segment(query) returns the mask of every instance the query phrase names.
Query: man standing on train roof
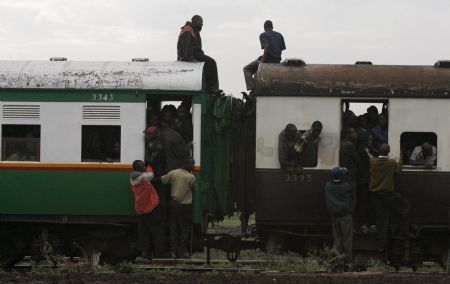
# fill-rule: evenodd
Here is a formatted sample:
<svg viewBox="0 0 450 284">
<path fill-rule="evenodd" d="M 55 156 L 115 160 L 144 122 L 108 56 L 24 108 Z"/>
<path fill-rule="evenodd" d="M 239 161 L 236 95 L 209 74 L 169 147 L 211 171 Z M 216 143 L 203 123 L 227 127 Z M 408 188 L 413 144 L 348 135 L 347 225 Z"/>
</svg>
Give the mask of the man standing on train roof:
<svg viewBox="0 0 450 284">
<path fill-rule="evenodd" d="M 372 194 L 375 208 L 376 218 L 377 237 L 379 249 L 384 249 L 387 243 L 389 227 L 389 212 L 392 211 L 396 213 L 400 217 L 398 229 L 398 234 L 402 237 L 407 238 L 409 235 L 409 221 L 410 204 L 404 197 L 397 192 L 394 192 L 394 186 L 395 184 L 394 177 L 396 173 L 400 172 L 402 166 L 401 162 L 403 157 L 400 157 L 399 162 L 388 157 L 390 150 L 390 146 L 384 142 L 379 148 L 379 157 L 372 157 L 370 161 L 370 179 L 369 188 Z"/>
<path fill-rule="evenodd" d="M 411 166 L 412 165 L 424 166 L 428 169 L 429 169 L 433 168 L 436 164 L 437 158 L 437 151 L 436 147 L 427 142 L 426 142 L 419 146 L 415 147 L 409 158 L 409 162 Z"/>
<path fill-rule="evenodd" d="M 272 21 L 268 20 L 264 22 L 264 32 L 260 34 L 260 39 L 261 47 L 264 51 L 262 56 L 260 56 L 255 60 L 250 63 L 243 68 L 246 84 L 247 90 L 254 90 L 256 87 L 256 79 L 254 77 L 258 69 L 259 63 L 280 63 L 282 51 L 286 49 L 285 43 L 282 34 L 277 32 L 273 31 L 273 26 Z"/>
<path fill-rule="evenodd" d="M 221 93 L 219 86 L 217 67 L 216 61 L 212 58 L 206 55 L 202 49 L 202 42 L 200 34 L 203 25 L 203 21 L 202 17 L 198 15 L 194 15 L 191 20 L 191 22 L 188 21 L 181 29 L 178 39 L 177 46 L 177 61 L 198 62 L 203 62 L 205 63 L 204 67 L 207 87 L 211 93 Z"/>
<path fill-rule="evenodd" d="M 345 177 L 348 173 L 348 169 L 341 167 L 336 167 L 331 170 L 331 180 L 326 183 L 325 188 L 325 195 L 326 207 L 328 211 L 332 216 L 333 247 L 340 253 L 345 253 L 348 259 L 351 260 L 353 256 L 352 252 L 353 234 L 353 219 L 352 214 L 353 210 L 352 193 L 351 185 L 345 180 Z"/>
<path fill-rule="evenodd" d="M 317 154 L 318 144 L 320 139 L 319 137 L 322 131 L 323 127 L 321 121 L 314 121 L 312 124 L 311 129 L 305 132 L 297 141 L 294 145 L 293 149 L 296 156 L 297 162 L 299 166 L 304 167 L 315 167 L 317 164 Z"/>
</svg>

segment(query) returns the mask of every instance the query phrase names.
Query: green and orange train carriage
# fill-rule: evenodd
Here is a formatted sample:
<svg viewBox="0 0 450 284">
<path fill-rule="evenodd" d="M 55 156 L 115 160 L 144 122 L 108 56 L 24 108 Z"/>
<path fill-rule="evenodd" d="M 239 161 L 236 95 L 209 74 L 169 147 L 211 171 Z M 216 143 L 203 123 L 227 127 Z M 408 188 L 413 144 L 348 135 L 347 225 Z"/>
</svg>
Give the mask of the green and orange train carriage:
<svg viewBox="0 0 450 284">
<path fill-rule="evenodd" d="M 145 158 L 145 148 L 144 135 L 149 107 L 175 101 L 192 101 L 192 116 L 194 128 L 193 155 L 196 161 L 197 189 L 195 193 L 194 223 L 198 225 L 207 217 L 222 218 L 227 210 L 230 116 L 231 97 L 212 96 L 204 91 L 203 63 L 161 62 L 156 63 L 140 60 L 129 62 L 76 62 L 61 60 L 49 61 L 0 61 L 1 148 L 0 177 L 0 253 L 2 264 L 11 263 L 24 255 L 48 253 L 48 243 L 52 246 L 53 253 L 67 254 L 78 247 L 102 251 L 103 256 L 115 258 L 131 257 L 136 237 L 133 196 L 129 184 L 129 173 L 132 161 Z"/>
</svg>

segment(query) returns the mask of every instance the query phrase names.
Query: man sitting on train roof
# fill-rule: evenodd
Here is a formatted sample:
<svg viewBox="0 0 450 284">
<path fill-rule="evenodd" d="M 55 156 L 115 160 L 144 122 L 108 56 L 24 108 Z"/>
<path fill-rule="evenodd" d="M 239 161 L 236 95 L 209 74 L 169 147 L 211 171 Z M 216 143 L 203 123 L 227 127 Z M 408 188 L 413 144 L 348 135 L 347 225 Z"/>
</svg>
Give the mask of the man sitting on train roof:
<svg viewBox="0 0 450 284">
<path fill-rule="evenodd" d="M 314 121 L 312 124 L 311 129 L 307 131 L 298 139 L 293 148 L 295 153 L 298 164 L 302 167 L 315 167 L 317 164 L 317 153 L 318 143 L 320 139 L 319 137 L 322 131 L 323 127 L 321 121 Z"/>
<path fill-rule="evenodd" d="M 203 25 L 203 21 L 202 17 L 198 15 L 194 15 L 191 20 L 191 22 L 188 21 L 181 29 L 178 39 L 177 48 L 177 61 L 198 62 L 204 62 L 204 64 L 207 89 L 212 93 L 221 93 L 219 86 L 217 67 L 216 61 L 212 58 L 206 55 L 202 49 L 202 42 L 200 34 Z"/>
<path fill-rule="evenodd" d="M 409 164 L 412 165 L 417 165 L 422 166 L 422 165 L 429 169 L 433 168 L 436 164 L 437 160 L 437 151 L 436 147 L 427 142 L 426 142 L 421 145 L 415 147 L 409 158 Z"/>
<path fill-rule="evenodd" d="M 284 130 L 283 129 L 279 135 L 278 146 L 278 157 L 281 169 L 290 172 L 296 172 L 298 165 L 295 158 L 292 150 L 295 143 L 300 137 L 300 133 L 294 124 L 287 124 Z"/>
<path fill-rule="evenodd" d="M 260 34 L 261 49 L 264 49 L 264 53 L 255 60 L 250 63 L 243 68 L 246 84 L 247 90 L 254 90 L 256 86 L 256 81 L 254 77 L 258 69 L 259 63 L 280 63 L 282 51 L 286 49 L 285 43 L 282 34 L 277 32 L 273 31 L 273 26 L 272 21 L 268 20 L 264 22 L 264 32 Z"/>
</svg>

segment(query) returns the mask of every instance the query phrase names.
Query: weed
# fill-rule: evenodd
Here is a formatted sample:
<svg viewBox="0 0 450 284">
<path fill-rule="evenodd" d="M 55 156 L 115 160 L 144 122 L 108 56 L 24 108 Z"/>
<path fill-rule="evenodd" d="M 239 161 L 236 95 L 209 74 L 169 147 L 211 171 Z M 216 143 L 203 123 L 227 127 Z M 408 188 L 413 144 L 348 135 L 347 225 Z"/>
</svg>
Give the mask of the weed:
<svg viewBox="0 0 450 284">
<path fill-rule="evenodd" d="M 128 274 L 135 273 L 139 271 L 139 268 L 134 264 L 128 261 L 125 261 L 118 264 L 114 267 L 114 270 L 119 273 L 123 273 Z"/>
</svg>

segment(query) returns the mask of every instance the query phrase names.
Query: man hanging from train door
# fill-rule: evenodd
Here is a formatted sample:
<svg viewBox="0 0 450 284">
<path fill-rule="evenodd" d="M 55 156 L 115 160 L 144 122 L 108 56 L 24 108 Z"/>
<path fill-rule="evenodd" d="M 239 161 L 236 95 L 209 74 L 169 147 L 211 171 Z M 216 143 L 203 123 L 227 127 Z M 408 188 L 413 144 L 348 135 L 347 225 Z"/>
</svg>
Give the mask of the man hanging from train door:
<svg viewBox="0 0 450 284">
<path fill-rule="evenodd" d="M 358 155 L 356 145 L 358 137 L 355 128 L 351 127 L 345 127 L 342 131 L 342 140 L 339 151 L 339 166 L 347 168 L 349 171 L 345 178 L 350 184 L 352 189 L 353 199 L 353 210 L 356 206 L 356 191 L 357 177 Z"/>
<path fill-rule="evenodd" d="M 254 90 L 256 86 L 256 81 L 254 77 L 258 69 L 259 63 L 280 63 L 282 51 L 286 49 L 285 43 L 282 34 L 277 32 L 273 31 L 273 25 L 272 21 L 268 20 L 264 22 L 264 32 L 260 34 L 260 39 L 261 47 L 264 51 L 263 55 L 258 57 L 258 58 L 247 65 L 243 68 L 246 84 L 247 90 Z"/>
<path fill-rule="evenodd" d="M 410 213 L 410 204 L 402 195 L 397 192 L 394 192 L 394 175 L 400 171 L 402 167 L 402 157 L 399 158 L 399 162 L 388 157 L 390 150 L 390 146 L 384 142 L 379 148 L 379 157 L 372 157 L 370 161 L 370 181 L 369 188 L 372 193 L 372 195 L 375 207 L 378 247 L 380 249 L 385 249 L 388 240 L 389 222 L 389 211 L 391 210 L 396 213 L 400 217 L 399 224 L 398 233 L 401 237 L 405 238 L 409 237 Z"/>
<path fill-rule="evenodd" d="M 188 21 L 181 29 L 178 39 L 177 46 L 177 61 L 198 62 L 204 62 L 205 75 L 207 88 L 209 92 L 214 94 L 223 92 L 219 88 L 218 74 L 216 61 L 212 58 L 206 55 L 202 49 L 202 42 L 200 34 L 203 25 L 203 21 L 202 17 L 198 15 L 194 15 L 191 20 L 191 22 Z"/>
<path fill-rule="evenodd" d="M 193 193 L 196 187 L 196 178 L 192 173 L 195 163 L 194 159 L 188 158 L 183 160 L 183 164 L 182 168 L 176 169 L 169 172 L 161 178 L 162 183 L 171 185 L 170 193 L 171 197 L 169 204 L 170 241 L 171 253 L 174 258 L 187 258 L 190 256 L 186 253 L 189 243 L 189 239 L 191 235 L 191 230 L 193 219 L 193 214 L 192 199 Z"/>
</svg>

